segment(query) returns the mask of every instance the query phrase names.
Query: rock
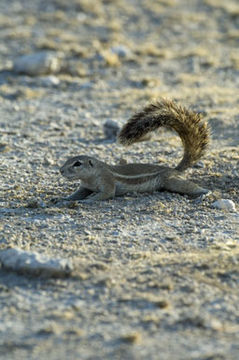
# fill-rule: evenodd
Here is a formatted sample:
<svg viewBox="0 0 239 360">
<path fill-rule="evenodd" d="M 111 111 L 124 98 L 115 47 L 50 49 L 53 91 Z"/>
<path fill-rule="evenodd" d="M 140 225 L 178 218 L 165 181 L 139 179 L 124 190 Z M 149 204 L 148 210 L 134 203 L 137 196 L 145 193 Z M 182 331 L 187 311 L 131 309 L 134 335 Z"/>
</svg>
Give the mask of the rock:
<svg viewBox="0 0 239 360">
<path fill-rule="evenodd" d="M 111 120 L 107 120 L 104 124 L 103 127 L 105 138 L 110 139 L 115 139 L 119 131 L 119 127 L 117 123 Z"/>
<path fill-rule="evenodd" d="M 56 86 L 60 84 L 60 81 L 58 77 L 57 79 L 57 77 L 53 75 L 48 75 L 50 76 L 44 76 L 39 79 L 40 81 L 40 85 L 46 87 Z"/>
<path fill-rule="evenodd" d="M 211 205 L 215 208 L 221 209 L 229 211 L 234 211 L 232 212 L 236 211 L 235 203 L 232 200 L 228 199 L 220 199 L 216 201 Z"/>
<path fill-rule="evenodd" d="M 24 273 L 37 276 L 39 275 L 43 275 L 47 277 L 64 277 L 68 275 L 72 272 L 73 268 L 71 261 L 64 259 L 60 259 L 50 258 L 41 254 L 34 252 L 24 251 L 20 249 L 14 248 L 8 248 L 0 251 L 0 262 L 3 268 L 20 273 Z"/>
<path fill-rule="evenodd" d="M 196 168 L 205 168 L 205 164 L 201 161 L 200 161 L 193 166 Z"/>
<path fill-rule="evenodd" d="M 103 50 L 98 54 L 96 55 L 95 59 L 104 65 L 109 66 L 116 67 L 120 65 L 120 61 L 119 56 L 115 53 L 114 53 L 110 50 Z"/>
<path fill-rule="evenodd" d="M 55 54 L 51 52 L 47 52 L 44 51 L 18 57 L 13 64 L 13 71 L 20 74 L 25 74 L 33 76 L 43 75 L 45 74 L 56 73 L 60 68 L 60 61 L 59 57 Z"/>
<path fill-rule="evenodd" d="M 0 152 L 6 152 L 10 150 L 10 146 L 9 148 L 8 144 L 2 143 L 0 143 Z"/>
<path fill-rule="evenodd" d="M 132 53 L 129 48 L 125 47 L 127 46 L 120 45 L 116 45 L 118 46 L 113 46 L 111 49 L 112 52 L 118 56 L 118 57 L 123 58 L 130 57 L 128 56 L 132 55 Z"/>
<path fill-rule="evenodd" d="M 5 237 L 1 237 L 0 240 L 0 244 L 7 244 L 7 241 Z"/>
</svg>

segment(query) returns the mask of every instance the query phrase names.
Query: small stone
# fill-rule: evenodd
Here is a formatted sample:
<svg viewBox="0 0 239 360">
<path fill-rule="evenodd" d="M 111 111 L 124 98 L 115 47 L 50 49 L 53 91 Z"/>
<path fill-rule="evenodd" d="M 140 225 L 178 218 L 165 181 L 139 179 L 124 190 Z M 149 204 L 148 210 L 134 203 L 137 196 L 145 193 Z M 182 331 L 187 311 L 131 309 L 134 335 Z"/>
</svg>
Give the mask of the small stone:
<svg viewBox="0 0 239 360">
<path fill-rule="evenodd" d="M 43 165 L 46 166 L 54 165 L 55 163 L 55 161 L 47 155 L 46 156 L 45 154 L 44 159 Z"/>
<path fill-rule="evenodd" d="M 121 58 L 125 58 L 131 55 L 132 54 L 129 48 L 126 47 L 122 45 L 116 45 L 118 46 L 113 46 L 111 49 L 111 51 L 119 57 Z"/>
<path fill-rule="evenodd" d="M 120 63 L 119 56 L 115 53 L 109 50 L 102 50 L 98 57 L 99 60 L 103 61 L 106 66 L 116 67 L 120 65 Z"/>
<path fill-rule="evenodd" d="M 43 87 L 47 87 L 56 86 L 60 84 L 60 81 L 58 77 L 57 79 L 57 77 L 53 75 L 48 75 L 50 76 L 45 76 L 40 78 L 40 85 L 45 86 Z"/>
<path fill-rule="evenodd" d="M 114 139 L 116 138 L 119 131 L 119 127 L 117 123 L 115 121 L 111 120 L 107 120 L 104 124 L 103 126 L 104 134 L 106 139 Z"/>
<path fill-rule="evenodd" d="M 1 143 L 0 144 L 0 152 L 6 152 L 10 150 L 9 146 L 7 145 L 9 144 Z"/>
<path fill-rule="evenodd" d="M 138 343 L 137 344 L 141 342 L 142 341 L 142 337 L 140 333 L 138 332 L 133 332 L 129 333 L 122 335 L 120 339 L 124 342 L 130 344 L 134 344 Z"/>
<path fill-rule="evenodd" d="M 25 251 L 15 248 L 9 248 L 4 250 L 0 251 L 0 262 L 3 268 L 12 271 L 19 273 L 23 273 L 36 276 L 41 275 L 48 277 L 63 277 L 69 275 L 73 269 L 71 261 L 66 259 L 62 259 L 50 258 L 41 254 L 35 252 Z"/>
<path fill-rule="evenodd" d="M 60 68 L 60 60 L 58 56 L 56 54 L 49 52 L 41 51 L 43 52 L 39 52 L 19 57 L 16 59 L 13 65 L 13 71 L 19 74 L 25 74 L 33 76 L 43 75 L 45 74 L 56 73 Z"/>
<path fill-rule="evenodd" d="M 165 309 L 165 308 L 169 307 L 169 304 L 167 300 L 157 300 L 156 302 L 155 300 L 155 305 L 161 309 Z"/>
<path fill-rule="evenodd" d="M 0 245 L 3 244 L 7 244 L 7 242 L 6 238 L 2 237 L 0 239 Z"/>
<path fill-rule="evenodd" d="M 235 204 L 232 200 L 228 199 L 220 199 L 218 200 L 213 203 L 212 204 L 213 207 L 216 208 L 225 210 L 233 212 L 237 211 L 236 210 Z"/>
<path fill-rule="evenodd" d="M 196 168 L 205 168 L 205 164 L 201 161 L 199 161 L 193 166 Z"/>
</svg>

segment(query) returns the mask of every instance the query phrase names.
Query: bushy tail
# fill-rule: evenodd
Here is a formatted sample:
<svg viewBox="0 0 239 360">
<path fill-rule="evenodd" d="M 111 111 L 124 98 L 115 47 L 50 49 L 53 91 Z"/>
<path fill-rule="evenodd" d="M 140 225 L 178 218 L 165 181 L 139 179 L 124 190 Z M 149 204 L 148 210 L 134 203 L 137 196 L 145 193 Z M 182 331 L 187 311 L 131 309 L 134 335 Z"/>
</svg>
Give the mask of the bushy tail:
<svg viewBox="0 0 239 360">
<path fill-rule="evenodd" d="M 176 167 L 177 170 L 182 171 L 191 166 L 203 156 L 208 146 L 210 134 L 210 130 L 207 124 L 201 120 L 201 115 L 187 109 L 167 99 L 163 99 L 150 104 L 143 108 L 143 110 L 138 112 L 131 117 L 121 130 L 118 136 L 119 141 L 121 144 L 128 145 L 141 140 L 146 134 L 155 130 L 162 126 L 168 128 L 177 132 L 181 139 L 184 149 L 184 154 L 182 159 Z"/>
</svg>

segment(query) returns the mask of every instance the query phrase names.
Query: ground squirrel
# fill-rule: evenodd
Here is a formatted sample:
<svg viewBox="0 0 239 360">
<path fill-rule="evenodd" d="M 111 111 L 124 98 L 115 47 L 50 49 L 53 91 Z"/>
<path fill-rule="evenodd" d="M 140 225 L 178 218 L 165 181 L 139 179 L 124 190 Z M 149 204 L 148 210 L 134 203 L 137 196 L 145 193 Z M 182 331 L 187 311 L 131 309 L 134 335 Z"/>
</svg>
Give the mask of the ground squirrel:
<svg viewBox="0 0 239 360">
<path fill-rule="evenodd" d="M 88 156 L 77 156 L 67 160 L 60 170 L 61 174 L 69 180 L 81 180 L 81 185 L 79 189 L 71 195 L 63 199 L 66 200 L 78 200 L 91 201 L 108 199 L 118 195 L 122 195 L 129 192 L 152 192 L 158 190 L 164 190 L 192 196 L 198 196 L 209 191 L 197 185 L 191 181 L 186 180 L 180 175 L 184 170 L 191 166 L 203 156 L 209 142 L 209 128 L 206 123 L 202 121 L 200 114 L 195 113 L 169 100 L 162 99 L 147 106 L 142 110 L 133 115 L 123 127 L 118 136 L 119 143 L 125 145 L 129 145 L 141 140 L 149 133 L 163 126 L 177 132 L 182 141 L 184 152 L 183 157 L 175 169 L 165 166 L 150 164 L 137 164 L 139 163 L 112 166 Z"/>
</svg>

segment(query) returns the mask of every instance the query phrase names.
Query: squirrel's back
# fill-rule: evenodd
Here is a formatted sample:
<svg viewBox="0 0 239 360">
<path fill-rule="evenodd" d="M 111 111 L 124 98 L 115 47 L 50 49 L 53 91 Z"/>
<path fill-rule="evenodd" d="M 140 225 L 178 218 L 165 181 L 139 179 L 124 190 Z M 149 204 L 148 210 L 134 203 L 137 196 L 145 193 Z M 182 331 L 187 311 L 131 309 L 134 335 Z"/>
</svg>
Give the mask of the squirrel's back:
<svg viewBox="0 0 239 360">
<path fill-rule="evenodd" d="M 196 113 L 181 106 L 170 100 L 162 99 L 148 105 L 138 112 L 133 115 L 123 127 L 119 134 L 118 139 L 121 144 L 128 145 L 141 140 L 148 133 L 154 131 L 163 126 L 177 132 L 181 139 L 184 150 L 184 154 L 182 159 L 175 169 L 182 171 L 191 166 L 203 156 L 208 146 L 210 135 L 210 130 L 206 122 L 203 122 L 200 114 Z"/>
</svg>

